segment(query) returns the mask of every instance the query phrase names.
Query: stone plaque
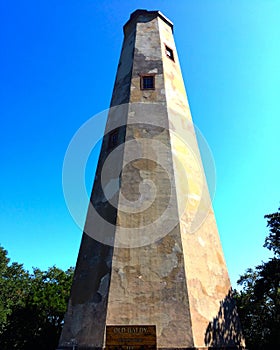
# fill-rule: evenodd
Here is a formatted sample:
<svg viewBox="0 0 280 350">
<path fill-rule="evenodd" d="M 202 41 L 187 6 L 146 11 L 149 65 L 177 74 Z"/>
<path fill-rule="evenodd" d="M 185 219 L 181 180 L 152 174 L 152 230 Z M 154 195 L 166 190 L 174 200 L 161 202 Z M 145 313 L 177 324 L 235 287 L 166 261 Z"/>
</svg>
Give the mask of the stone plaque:
<svg viewBox="0 0 280 350">
<path fill-rule="evenodd" d="M 116 325 L 112 326 L 106 326 L 106 350 L 131 350 L 152 349 L 156 350 L 156 326 L 146 325 L 126 325 L 128 326 L 120 325 Z"/>
</svg>

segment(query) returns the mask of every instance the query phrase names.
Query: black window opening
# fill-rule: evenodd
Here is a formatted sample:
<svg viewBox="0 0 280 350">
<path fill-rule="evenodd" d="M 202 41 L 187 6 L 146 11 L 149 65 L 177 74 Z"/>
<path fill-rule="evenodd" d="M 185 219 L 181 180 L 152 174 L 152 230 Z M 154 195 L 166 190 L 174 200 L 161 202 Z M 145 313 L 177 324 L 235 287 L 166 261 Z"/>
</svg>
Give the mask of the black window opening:
<svg viewBox="0 0 280 350">
<path fill-rule="evenodd" d="M 173 50 L 166 45 L 165 44 L 165 48 L 166 56 L 169 58 L 173 61 L 175 61 L 174 56 Z"/>
<path fill-rule="evenodd" d="M 118 131 L 116 131 L 112 132 L 109 136 L 109 147 L 111 148 L 115 147 L 118 143 Z"/>
<path fill-rule="evenodd" d="M 153 75 L 145 75 L 141 76 L 141 89 L 144 90 L 151 90 L 155 89 L 155 76 Z"/>
</svg>

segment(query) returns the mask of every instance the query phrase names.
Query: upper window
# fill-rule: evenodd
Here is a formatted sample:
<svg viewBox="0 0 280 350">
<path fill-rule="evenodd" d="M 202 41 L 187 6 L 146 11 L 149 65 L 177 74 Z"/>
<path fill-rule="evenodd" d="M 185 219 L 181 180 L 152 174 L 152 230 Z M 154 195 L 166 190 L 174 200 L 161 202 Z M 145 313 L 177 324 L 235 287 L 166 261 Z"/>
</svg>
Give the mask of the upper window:
<svg viewBox="0 0 280 350">
<path fill-rule="evenodd" d="M 141 78 L 141 89 L 144 90 L 148 90 L 155 89 L 155 76 L 153 75 L 142 75 Z"/>
<path fill-rule="evenodd" d="M 165 46 L 165 50 L 166 56 L 172 60 L 173 61 L 175 61 L 174 56 L 173 50 L 166 45 Z"/>
</svg>

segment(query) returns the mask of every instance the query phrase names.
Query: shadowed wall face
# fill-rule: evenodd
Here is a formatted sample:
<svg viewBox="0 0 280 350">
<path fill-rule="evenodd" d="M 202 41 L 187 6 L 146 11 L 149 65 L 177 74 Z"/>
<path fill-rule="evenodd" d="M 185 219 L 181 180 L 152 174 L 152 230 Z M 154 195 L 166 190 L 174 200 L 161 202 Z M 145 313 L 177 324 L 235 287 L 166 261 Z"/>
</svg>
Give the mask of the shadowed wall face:
<svg viewBox="0 0 280 350">
<path fill-rule="evenodd" d="M 74 338 L 80 349 L 105 348 L 105 327 L 111 325 L 156 325 L 157 347 L 164 349 L 191 349 L 212 346 L 223 348 L 235 348 L 244 344 L 240 331 L 238 318 L 230 293 L 230 284 L 208 191 L 174 41 L 172 23 L 159 12 L 139 10 L 134 13 L 124 28 L 125 35 L 106 128 L 79 255 L 70 299 L 59 347 L 69 348 Z"/>
</svg>

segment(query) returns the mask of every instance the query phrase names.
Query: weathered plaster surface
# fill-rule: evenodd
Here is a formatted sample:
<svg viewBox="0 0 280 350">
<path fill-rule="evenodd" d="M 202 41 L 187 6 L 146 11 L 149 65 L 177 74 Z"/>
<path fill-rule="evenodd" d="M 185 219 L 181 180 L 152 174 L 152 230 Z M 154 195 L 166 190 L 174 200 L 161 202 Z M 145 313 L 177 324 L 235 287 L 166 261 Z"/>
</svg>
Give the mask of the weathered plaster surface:
<svg viewBox="0 0 280 350">
<path fill-rule="evenodd" d="M 112 108 L 109 113 L 94 183 L 83 236 L 76 266 L 70 299 L 60 340 L 60 346 L 70 346 L 73 339 L 82 347 L 102 348 L 104 344 L 104 338 L 106 322 L 107 307 L 113 251 L 113 245 L 115 237 L 115 227 L 117 215 L 117 208 L 113 204 L 118 202 L 118 192 L 115 193 L 112 203 L 107 200 L 101 185 L 102 178 L 101 174 L 106 160 L 111 151 L 110 144 L 110 132 L 118 125 L 126 124 L 128 111 L 127 104 L 122 104 L 129 102 L 132 67 L 132 57 L 134 50 L 135 32 L 131 32 L 124 42 L 122 50 L 111 102 Z M 109 183 L 118 171 L 123 159 L 123 149 L 116 153 L 111 171 L 105 172 L 104 187 Z M 124 140 L 126 131 L 125 127 L 119 127 L 118 140 L 120 145 Z M 111 225 L 106 224 L 108 221 Z"/>
<path fill-rule="evenodd" d="M 105 325 L 157 325 L 157 346 L 162 349 L 205 349 L 209 346 L 229 348 L 243 342 L 242 337 L 231 337 L 227 334 L 239 334 L 237 318 L 234 310 L 227 316 L 225 310 L 231 310 L 232 301 L 229 294 L 230 285 L 213 211 L 211 206 L 177 54 L 170 24 L 162 17 L 153 12 L 141 14 L 132 19 L 124 28 L 125 36 L 111 103 L 112 107 L 127 103 L 110 110 L 97 171 L 84 231 L 91 236 L 100 239 L 105 243 L 99 243 L 84 233 L 77 263 L 72 291 L 60 345 L 68 347 L 73 337 L 78 343 L 80 348 L 101 348 L 105 346 Z M 155 74 L 155 90 L 140 90 L 140 74 Z M 164 226 L 171 228 L 166 236 L 159 230 L 150 231 L 155 238 L 151 240 L 149 231 L 155 222 L 164 218 Z M 110 144 L 110 132 L 118 125 L 118 151 L 113 153 Z M 165 55 L 165 44 L 174 51 L 174 62 Z M 218 339 L 215 330 L 218 325 L 226 324 Z M 102 172 L 110 155 L 113 159 L 103 177 Z M 120 190 L 112 191 L 119 182 Z M 114 242 L 115 247 L 104 244 Z M 135 248 L 125 248 L 129 243 Z"/>
<path fill-rule="evenodd" d="M 160 217 L 171 201 L 174 208 L 172 220 L 179 222 L 176 197 L 171 197 L 171 187 L 175 187 L 172 166 L 172 159 L 164 85 L 161 47 L 157 17 L 148 22 L 137 22 L 132 78 L 128 123 L 124 153 L 124 163 L 134 156 L 135 149 L 128 141 L 134 141 L 141 150 L 141 159 L 130 162 L 128 167 L 123 168 L 121 182 L 121 194 L 131 201 L 139 199 L 139 185 L 145 180 L 151 180 L 157 189 L 156 198 L 148 208 L 132 215 L 124 211 L 119 211 L 117 219 L 116 241 L 122 233 L 123 227 L 138 227 L 148 225 Z M 109 297 L 109 305 L 106 324 L 155 324 L 157 328 L 157 343 L 159 347 L 176 347 L 193 345 L 186 285 L 183 254 L 179 226 L 177 225 L 168 235 L 156 242 L 147 246 L 130 249 L 122 248 L 115 248 L 112 266 L 112 273 Z M 141 91 L 139 80 L 139 74 L 156 72 L 155 91 Z M 141 121 L 141 106 L 132 103 L 147 102 L 151 105 L 149 109 L 149 120 L 160 127 L 147 124 L 143 125 L 133 124 L 137 121 Z M 165 144 L 164 154 L 160 154 L 160 144 Z M 118 206 L 122 207 L 123 203 L 120 196 Z M 160 142 L 153 144 L 149 140 L 155 140 Z"/>
<path fill-rule="evenodd" d="M 177 192 L 178 208 L 180 215 L 180 227 L 188 291 L 194 346 L 205 346 L 205 334 L 210 321 L 217 316 L 221 303 L 227 296 L 231 287 L 223 254 L 215 219 L 210 200 L 206 181 L 193 126 L 191 122 L 191 116 L 183 81 L 178 58 L 171 28 L 162 21 L 159 21 L 162 50 L 162 57 L 168 115 L 169 119 L 171 145 L 173 157 L 176 188 Z M 165 44 L 174 51 L 175 61 L 170 60 L 165 53 Z M 239 324 L 232 324 L 228 331 L 236 335 L 240 334 Z M 219 345 L 231 346 L 235 345 L 232 339 Z M 239 338 L 240 343 L 244 346 L 244 341 Z"/>
</svg>

